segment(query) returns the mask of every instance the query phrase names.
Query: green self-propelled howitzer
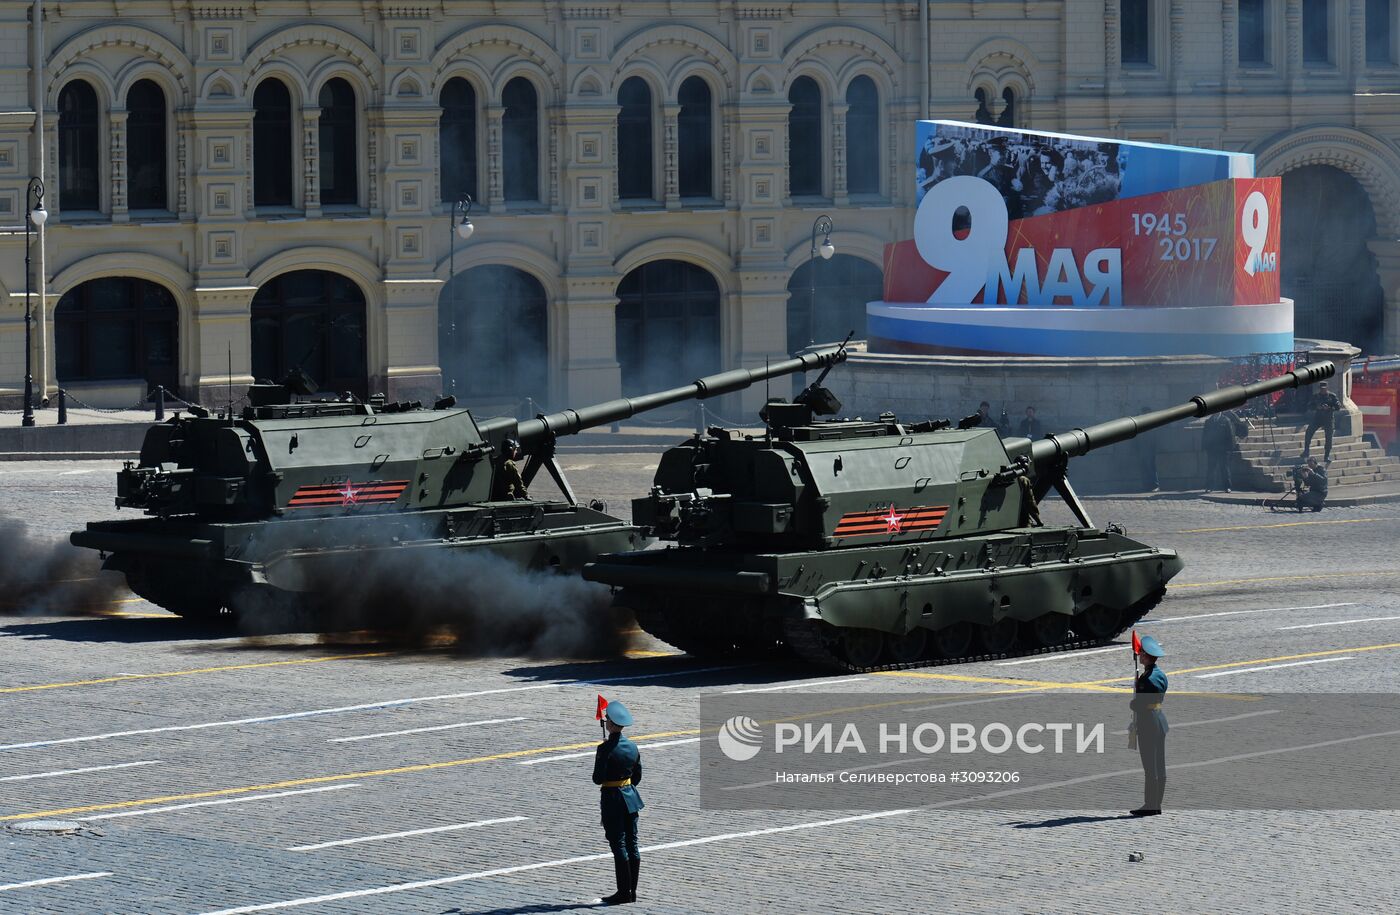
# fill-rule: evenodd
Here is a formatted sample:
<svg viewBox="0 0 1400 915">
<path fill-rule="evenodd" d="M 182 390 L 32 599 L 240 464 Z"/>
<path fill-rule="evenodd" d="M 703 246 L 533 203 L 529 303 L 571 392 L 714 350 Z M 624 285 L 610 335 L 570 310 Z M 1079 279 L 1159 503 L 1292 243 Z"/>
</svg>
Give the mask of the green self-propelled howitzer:
<svg viewBox="0 0 1400 915">
<path fill-rule="evenodd" d="M 618 603 L 632 609 L 644 630 L 697 656 L 765 652 L 784 646 L 806 661 L 842 670 L 865 671 L 1096 645 L 1112 640 L 1157 604 L 1183 563 L 1175 552 L 1131 540 L 1117 524 L 1096 529 L 1067 479 L 1071 459 L 1169 424 L 1234 408 L 1250 399 L 1323 380 L 1335 372 L 1325 361 L 1249 385 L 1220 388 L 1178 406 L 1047 436 L 1039 441 L 1002 437 L 976 420 L 900 423 L 889 413 L 875 421 L 814 419 L 841 409 L 831 392 L 811 387 L 791 403 L 771 403 L 764 409 L 769 432 L 755 437 L 716 427 L 663 454 L 650 496 L 634 501 L 633 520 L 674 547 L 602 558 L 584 567 L 584 578 L 614 586 Z M 1032 526 L 1030 504 L 1053 490 L 1064 497 L 1078 526 Z"/>
<path fill-rule="evenodd" d="M 643 548 L 649 542 L 640 528 L 608 514 L 602 502 L 580 503 L 555 458 L 556 440 L 673 404 L 732 393 L 769 378 L 822 369 L 844 358 L 844 352 L 826 348 L 762 367 L 724 372 L 672 389 L 519 420 L 510 417 L 478 420 L 447 397 L 433 406 L 316 401 L 293 403 L 282 385 L 258 385 L 250 389 L 250 405 L 238 417 L 197 408 L 148 430 L 139 459 L 118 472 L 116 506 L 144 510 L 144 519 L 93 522 L 70 536 L 72 544 L 104 552 L 106 569 L 122 571 L 135 594 L 186 618 L 313 610 L 323 584 L 348 582 L 377 559 L 392 554 L 408 591 L 413 587 L 414 562 L 428 563 L 466 551 L 487 552 L 528 568 L 573 571 L 602 553 Z M 516 439 L 524 463 L 516 468 L 527 487 L 545 469 L 565 498 L 559 501 L 510 499 L 503 491 L 504 442 Z M 463 582 L 464 591 L 489 584 Z"/>
</svg>

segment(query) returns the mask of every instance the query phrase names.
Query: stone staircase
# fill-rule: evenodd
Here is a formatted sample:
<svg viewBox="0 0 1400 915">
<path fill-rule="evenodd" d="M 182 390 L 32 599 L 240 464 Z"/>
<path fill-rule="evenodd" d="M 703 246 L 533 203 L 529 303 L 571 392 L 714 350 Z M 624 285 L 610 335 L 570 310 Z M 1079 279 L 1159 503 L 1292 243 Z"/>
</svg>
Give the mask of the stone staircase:
<svg viewBox="0 0 1400 915">
<path fill-rule="evenodd" d="M 1231 469 L 1235 489 L 1280 492 L 1291 488 L 1291 469 L 1301 463 L 1304 423 L 1275 423 L 1271 426 L 1254 419 L 1249 436 L 1239 441 L 1239 452 Z M 1400 489 L 1400 458 L 1389 456 L 1358 436 L 1334 436 L 1331 464 L 1326 465 L 1330 491 L 1336 496 L 1338 488 L 1362 484 L 1393 483 Z M 1321 462 L 1324 452 L 1324 436 L 1320 431 L 1314 434 L 1312 454 Z"/>
</svg>

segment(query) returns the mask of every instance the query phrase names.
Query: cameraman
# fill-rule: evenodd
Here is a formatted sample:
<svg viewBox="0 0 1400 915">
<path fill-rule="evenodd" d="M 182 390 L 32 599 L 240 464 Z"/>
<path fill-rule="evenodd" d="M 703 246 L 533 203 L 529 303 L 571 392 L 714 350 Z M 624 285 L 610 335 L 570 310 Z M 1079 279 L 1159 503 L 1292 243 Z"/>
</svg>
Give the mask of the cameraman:
<svg viewBox="0 0 1400 915">
<path fill-rule="evenodd" d="M 1310 508 L 1315 512 L 1321 511 L 1328 492 L 1328 479 L 1325 469 L 1320 466 L 1316 458 L 1309 457 L 1305 465 L 1294 469 L 1295 484 L 1298 490 L 1298 499 L 1299 509 Z"/>
</svg>

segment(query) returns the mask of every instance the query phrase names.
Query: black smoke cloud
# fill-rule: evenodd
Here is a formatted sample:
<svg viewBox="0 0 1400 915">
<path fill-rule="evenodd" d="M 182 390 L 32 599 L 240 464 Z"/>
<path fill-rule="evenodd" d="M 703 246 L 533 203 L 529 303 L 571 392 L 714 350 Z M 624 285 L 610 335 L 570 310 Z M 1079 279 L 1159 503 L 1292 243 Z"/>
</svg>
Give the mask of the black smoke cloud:
<svg viewBox="0 0 1400 915">
<path fill-rule="evenodd" d="M 107 613 L 116 609 L 118 600 L 125 595 L 121 576 L 101 571 L 101 562 L 97 553 L 76 548 L 65 542 L 30 534 L 23 522 L 0 517 L 0 615 L 82 615 Z"/>
<path fill-rule="evenodd" d="M 620 656 L 628 646 L 628 630 L 634 625 L 629 613 L 613 607 L 609 590 L 571 574 L 527 568 L 482 548 L 451 551 L 405 549 L 360 555 L 352 561 L 323 567 L 297 583 L 298 597 L 277 596 L 241 608 L 240 626 L 249 634 L 277 631 L 293 613 L 328 639 L 343 640 L 346 632 L 355 632 L 355 640 L 403 647 L 443 649 L 462 656 L 523 657 L 534 659 L 600 659 Z"/>
</svg>

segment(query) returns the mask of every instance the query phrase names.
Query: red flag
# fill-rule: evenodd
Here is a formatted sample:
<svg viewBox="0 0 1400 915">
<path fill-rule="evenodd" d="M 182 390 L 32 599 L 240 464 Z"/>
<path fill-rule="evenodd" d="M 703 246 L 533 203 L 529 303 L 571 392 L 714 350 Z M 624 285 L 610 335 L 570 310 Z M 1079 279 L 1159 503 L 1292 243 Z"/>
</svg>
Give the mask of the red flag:
<svg viewBox="0 0 1400 915">
<path fill-rule="evenodd" d="M 595 716 L 595 720 L 602 720 L 604 717 L 608 703 L 606 699 L 601 695 L 598 695 Z M 1136 635 L 1134 635 L 1135 639 L 1136 642 Z"/>
<path fill-rule="evenodd" d="M 1135 655 L 1141 653 L 1141 642 L 1135 628 L 1132 633 L 1132 650 Z"/>
</svg>

